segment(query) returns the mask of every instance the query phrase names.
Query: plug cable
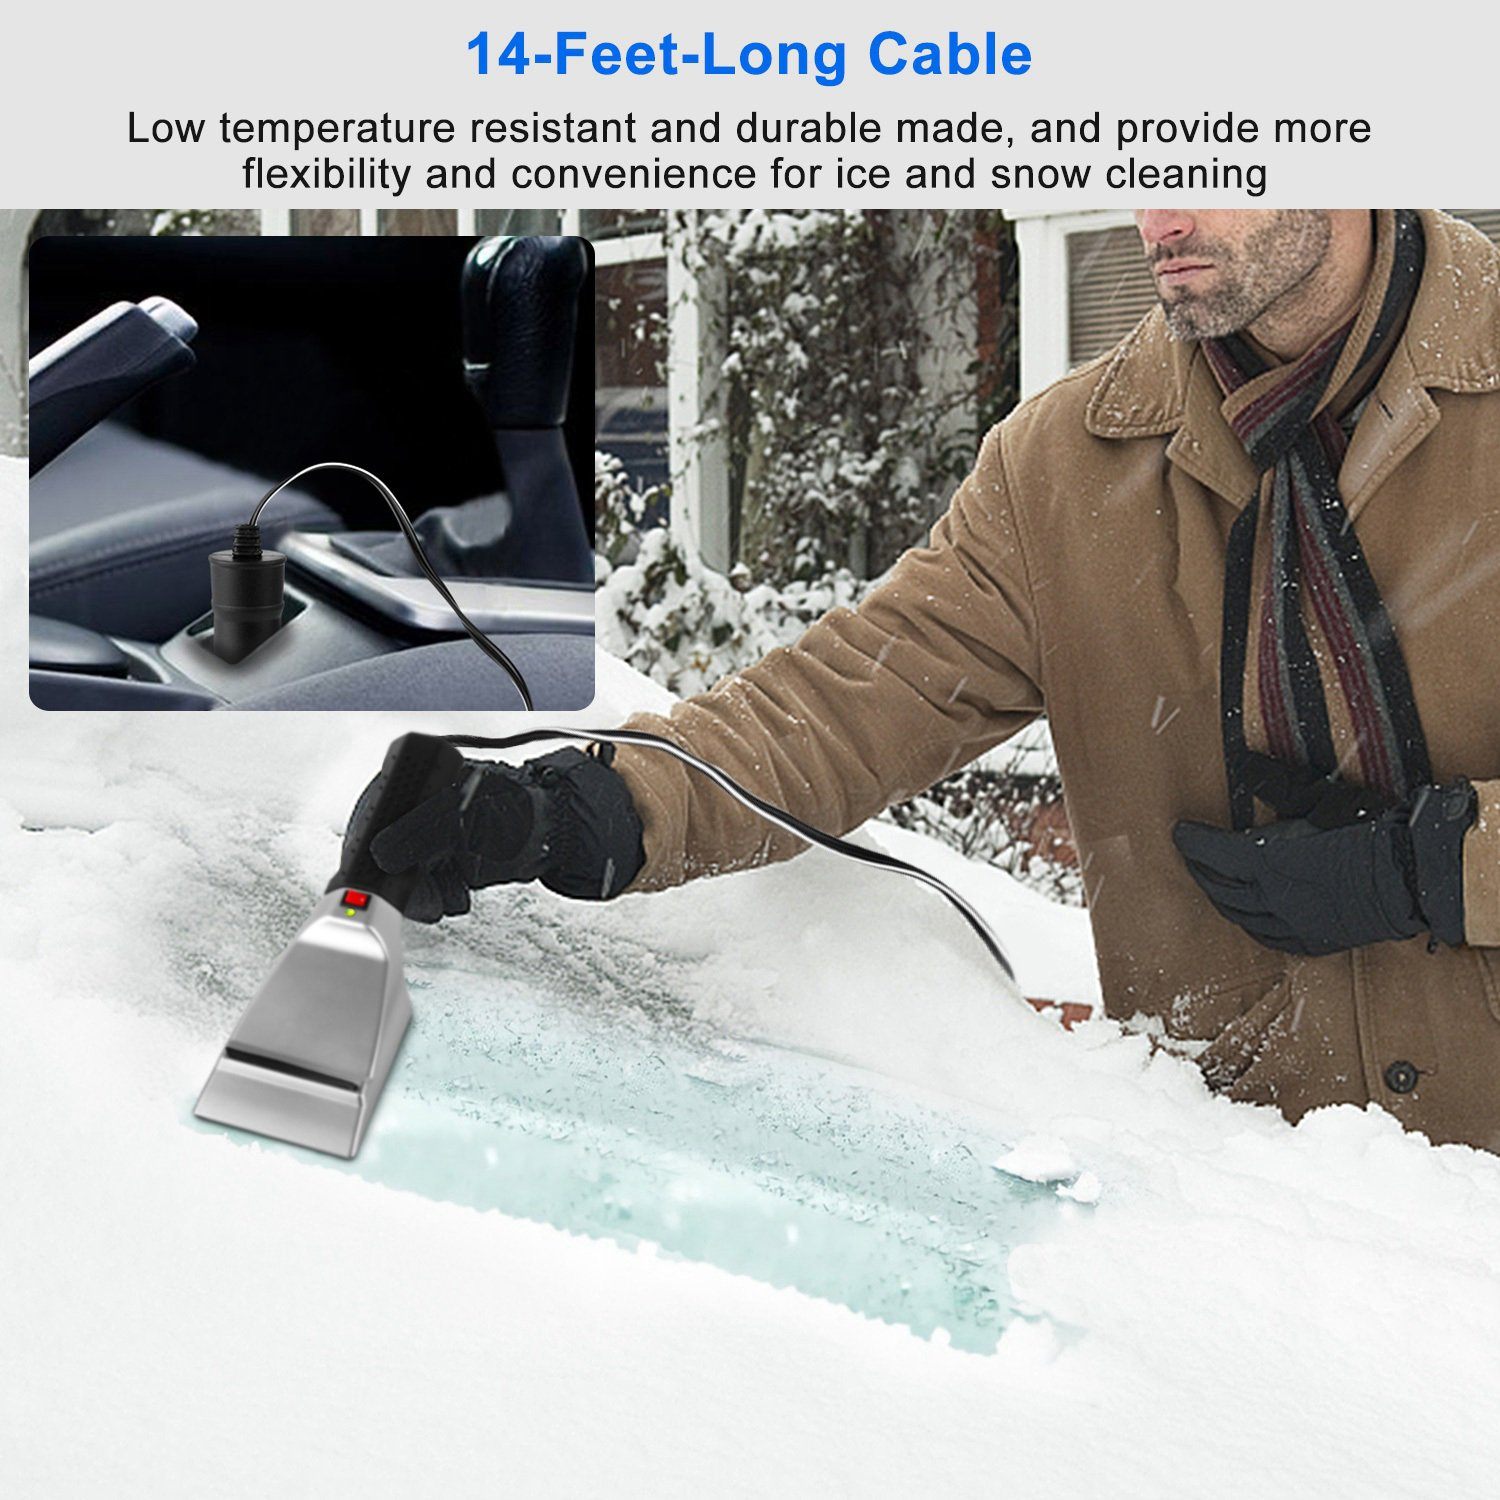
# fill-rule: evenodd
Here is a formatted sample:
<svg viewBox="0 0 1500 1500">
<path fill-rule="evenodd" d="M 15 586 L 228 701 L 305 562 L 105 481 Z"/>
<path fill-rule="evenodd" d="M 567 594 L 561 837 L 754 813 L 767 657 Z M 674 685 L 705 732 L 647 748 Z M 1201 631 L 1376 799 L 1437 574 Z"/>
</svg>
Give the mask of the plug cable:
<svg viewBox="0 0 1500 1500">
<path fill-rule="evenodd" d="M 743 787 L 726 772 L 669 739 L 647 731 L 624 728 L 602 731 L 548 727 L 500 737 L 444 736 L 448 743 L 460 748 L 513 749 L 548 741 L 563 740 L 595 745 L 633 745 L 670 755 L 715 784 L 766 822 L 808 843 L 868 866 L 907 876 L 937 891 L 959 912 L 1012 983 L 1015 971 L 997 935 L 973 905 L 955 889 L 929 871 L 882 851 L 863 848 L 819 829 Z M 310 464 L 279 483 L 258 502 L 246 526 L 236 530 L 235 552 L 260 552 L 259 519 L 267 504 L 288 486 L 312 472 L 338 469 L 362 476 L 384 497 L 423 572 L 476 645 L 506 672 L 518 690 L 527 711 L 534 710 L 531 695 L 523 675 L 507 655 L 468 619 L 427 557 L 411 521 L 392 490 L 374 473 L 357 465 L 337 460 Z"/>
<path fill-rule="evenodd" d="M 512 749 L 546 741 L 565 740 L 598 745 L 632 745 L 667 753 L 704 776 L 765 821 L 811 844 L 858 862 L 918 880 L 941 894 L 960 913 L 1010 980 L 1015 981 L 1015 971 L 997 935 L 974 906 L 956 890 L 931 872 L 883 851 L 866 849 L 819 829 L 743 787 L 726 772 L 665 737 L 644 730 L 621 728 L 607 731 L 546 727 L 499 737 L 452 735 L 441 737 L 458 748 Z"/>
<path fill-rule="evenodd" d="M 339 461 L 324 461 L 308 465 L 282 481 L 259 500 L 246 526 L 237 528 L 234 545 L 236 555 L 258 556 L 260 552 L 259 519 L 267 504 L 288 486 L 311 473 L 327 470 L 347 471 L 363 477 L 383 496 L 423 573 L 442 598 L 466 632 L 486 655 L 506 672 L 519 693 L 526 711 L 533 711 L 533 700 L 524 676 L 509 656 L 468 618 L 441 577 L 431 563 L 406 512 L 390 487 L 374 473 L 358 465 Z"/>
</svg>

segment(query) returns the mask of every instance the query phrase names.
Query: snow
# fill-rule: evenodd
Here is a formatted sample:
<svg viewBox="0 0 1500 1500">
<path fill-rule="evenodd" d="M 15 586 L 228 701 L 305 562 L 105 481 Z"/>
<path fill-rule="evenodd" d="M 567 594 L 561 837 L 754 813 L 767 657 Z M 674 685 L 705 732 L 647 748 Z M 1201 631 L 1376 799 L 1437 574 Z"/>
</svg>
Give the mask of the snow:
<svg viewBox="0 0 1500 1500">
<path fill-rule="evenodd" d="M 1067 1144 L 1054 1136 L 1028 1136 L 994 1162 L 996 1171 L 1033 1183 L 1069 1183 L 1078 1176 L 1078 1170 Z"/>
<path fill-rule="evenodd" d="M 1061 1183 L 1057 1187 L 1057 1196 L 1081 1203 L 1090 1204 L 1097 1202 L 1102 1191 L 1102 1184 L 1094 1173 L 1086 1171 L 1078 1174 L 1074 1181 Z"/>
<path fill-rule="evenodd" d="M 327 876 L 351 799 L 408 720 L 396 715 L 43 715 L 23 705 L 21 581 L 13 567 L 2 585 L 9 710 L 0 760 L 0 1184 L 0 1464 L 8 1492 L 27 1496 L 496 1493 L 1142 1496 L 1450 1496 L 1489 1493 L 1500 1457 L 1500 1159 L 1459 1146 L 1435 1148 L 1376 1109 L 1327 1108 L 1293 1129 L 1272 1112 L 1211 1097 L 1190 1064 L 1098 1019 L 1067 1033 L 1008 994 L 975 938 L 932 892 L 820 856 L 679 891 L 584 909 L 535 893 L 489 892 L 468 922 L 411 935 L 417 1025 L 410 1074 L 377 1121 L 374 1158 L 352 1170 L 194 1125 L 190 1105 L 229 1023 Z M 660 1072 L 658 1137 L 682 1147 L 678 1209 L 728 1178 L 688 1169 L 709 1156 L 749 1174 L 745 1139 L 704 1143 L 714 1095 L 743 1077 L 803 1092 L 829 1115 L 819 1129 L 790 1118 L 810 1161 L 825 1166 L 860 1129 L 872 1159 L 911 1130 L 910 1150 L 883 1166 L 890 1192 L 938 1193 L 921 1166 L 934 1139 L 972 1147 L 997 1204 L 1030 1204 L 998 1240 L 1015 1311 L 990 1355 L 869 1315 L 869 1297 L 727 1268 L 719 1249 L 692 1256 L 454 1200 L 445 1154 L 556 1127 L 543 1089 L 533 1123 L 501 1121 L 492 1078 L 518 1066 L 500 1021 L 546 1016 L 556 1016 L 550 1067 L 594 1051 L 568 1122 L 640 1141 L 654 1090 L 610 1058 L 696 1059 Z M 862 835 L 963 881 L 1014 949 L 1024 988 L 1064 998 L 1088 997 L 1093 973 L 1081 919 L 915 835 L 874 825 Z M 603 656 L 591 724 L 668 701 L 660 689 Z M 22 472 L 0 469 L 0 542 L 19 555 Z M 454 1122 L 400 1175 L 400 1144 L 439 1118 Z M 426 716 L 423 729 L 504 732 L 492 715 Z M 935 1211 L 960 1222 L 946 1187 Z"/>
</svg>

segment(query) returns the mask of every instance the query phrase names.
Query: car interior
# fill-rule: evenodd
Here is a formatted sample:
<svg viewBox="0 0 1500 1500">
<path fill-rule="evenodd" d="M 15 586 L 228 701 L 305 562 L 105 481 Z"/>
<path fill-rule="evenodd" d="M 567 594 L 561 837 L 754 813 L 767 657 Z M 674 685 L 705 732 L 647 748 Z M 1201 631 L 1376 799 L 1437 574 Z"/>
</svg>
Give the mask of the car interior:
<svg viewBox="0 0 1500 1500">
<path fill-rule="evenodd" d="M 576 238 L 44 237 L 31 248 L 30 694 L 47 709 L 516 709 L 518 690 L 460 631 L 375 487 L 334 469 L 307 475 L 277 495 L 261 520 L 266 544 L 287 557 L 283 622 L 267 642 L 233 665 L 210 650 L 209 565 L 266 493 L 305 466 L 336 460 L 372 471 L 401 499 L 428 558 L 468 615 L 522 670 L 538 709 L 578 710 L 593 699 L 593 267 L 588 243 Z"/>
</svg>

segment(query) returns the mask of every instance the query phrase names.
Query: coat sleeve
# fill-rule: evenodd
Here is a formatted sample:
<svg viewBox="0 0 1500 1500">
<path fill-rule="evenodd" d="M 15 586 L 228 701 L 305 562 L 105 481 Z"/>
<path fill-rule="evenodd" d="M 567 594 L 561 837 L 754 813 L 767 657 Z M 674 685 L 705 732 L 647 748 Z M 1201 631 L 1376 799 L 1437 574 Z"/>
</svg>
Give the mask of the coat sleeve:
<svg viewBox="0 0 1500 1500">
<path fill-rule="evenodd" d="M 1042 711 L 1041 657 L 1027 567 L 1004 474 L 1001 427 L 987 436 L 977 462 L 925 546 L 907 552 L 857 609 L 829 612 L 799 639 L 678 706 L 668 718 L 639 715 L 629 725 L 664 735 L 727 772 L 744 786 L 826 832 L 845 833 L 891 803 L 911 796 L 1013 734 Z M 692 769 L 662 753 L 625 745 L 613 763 L 626 779 L 643 821 L 646 861 L 630 890 L 650 890 L 790 857 L 805 845 L 767 824 Z"/>
<path fill-rule="evenodd" d="M 1475 782 L 1479 808 L 1478 820 L 1465 837 L 1463 854 L 1464 906 L 1466 941 L 1473 946 L 1500 947 L 1500 780 Z"/>
</svg>

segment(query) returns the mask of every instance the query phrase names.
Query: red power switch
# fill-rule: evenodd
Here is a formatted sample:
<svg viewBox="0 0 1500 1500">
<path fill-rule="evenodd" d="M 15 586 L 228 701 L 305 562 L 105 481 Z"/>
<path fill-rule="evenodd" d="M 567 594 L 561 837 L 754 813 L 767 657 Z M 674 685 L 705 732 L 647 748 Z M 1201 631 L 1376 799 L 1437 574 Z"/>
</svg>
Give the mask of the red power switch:
<svg viewBox="0 0 1500 1500">
<path fill-rule="evenodd" d="M 363 909 L 368 907 L 371 898 L 369 894 L 358 890 L 348 889 L 343 893 L 342 901 L 345 906 Z"/>
</svg>

